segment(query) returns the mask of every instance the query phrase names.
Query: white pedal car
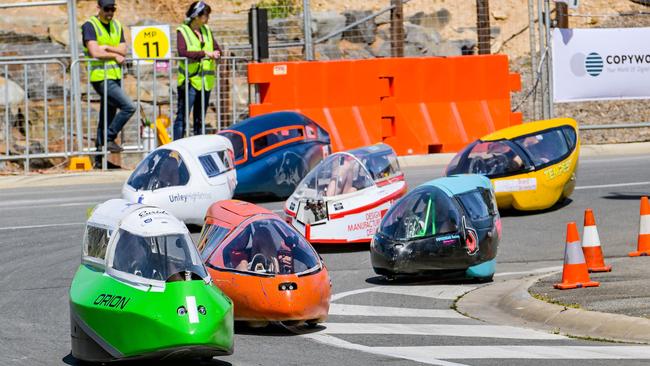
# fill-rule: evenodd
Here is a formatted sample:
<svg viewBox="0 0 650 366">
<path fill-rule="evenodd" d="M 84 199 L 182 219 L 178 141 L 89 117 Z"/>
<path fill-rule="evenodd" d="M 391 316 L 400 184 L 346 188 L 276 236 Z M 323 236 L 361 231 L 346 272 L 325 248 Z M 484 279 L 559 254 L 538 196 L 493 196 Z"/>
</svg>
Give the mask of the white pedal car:
<svg viewBox="0 0 650 366">
<path fill-rule="evenodd" d="M 123 198 L 132 202 L 154 205 L 165 209 L 186 223 L 201 225 L 209 206 L 216 201 L 232 198 L 237 182 L 236 172 L 233 159 L 234 155 L 232 144 L 227 138 L 217 135 L 203 135 L 180 139 L 159 147 L 153 151 L 140 163 L 124 185 L 122 191 Z"/>
<path fill-rule="evenodd" d="M 394 150 L 386 144 L 377 144 L 358 149 L 332 154 L 313 169 L 301 182 L 285 204 L 285 211 L 288 221 L 312 243 L 329 244 L 339 244 L 369 242 L 376 231 L 382 218 L 393 202 L 405 194 L 408 189 L 397 160 Z"/>
</svg>

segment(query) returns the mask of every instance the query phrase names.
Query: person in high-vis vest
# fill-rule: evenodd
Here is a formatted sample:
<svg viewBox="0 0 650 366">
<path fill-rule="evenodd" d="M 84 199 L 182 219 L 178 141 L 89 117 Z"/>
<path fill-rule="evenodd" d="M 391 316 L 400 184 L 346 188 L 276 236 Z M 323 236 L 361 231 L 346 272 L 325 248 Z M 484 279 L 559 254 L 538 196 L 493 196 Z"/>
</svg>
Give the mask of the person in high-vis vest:
<svg viewBox="0 0 650 366">
<path fill-rule="evenodd" d="M 82 25 L 82 32 L 85 57 L 96 59 L 98 61 L 89 61 L 89 77 L 92 87 L 100 96 L 100 108 L 96 142 L 97 151 L 103 150 L 104 140 L 104 108 L 106 104 L 107 125 L 106 136 L 107 140 L 106 149 L 111 152 L 120 152 L 124 149 L 114 141 L 123 127 L 135 112 L 135 105 L 121 87 L 122 73 L 122 65 L 125 61 L 125 57 L 127 53 L 127 48 L 121 23 L 114 18 L 116 7 L 115 0 L 98 0 L 98 15 L 92 17 Z M 101 164 L 101 156 L 97 155 L 95 159 L 96 166 Z M 106 88 L 106 95 L 103 94 Z"/>
<path fill-rule="evenodd" d="M 183 60 L 179 61 L 178 74 L 178 103 L 177 114 L 173 127 L 173 136 L 174 140 L 184 137 L 186 123 L 185 118 L 186 108 L 193 113 L 193 135 L 201 135 L 203 122 L 202 117 L 207 111 L 210 93 L 215 84 L 216 78 L 216 61 L 221 55 L 221 51 L 207 24 L 211 11 L 211 7 L 203 1 L 192 2 L 186 13 L 185 22 L 177 28 L 177 47 L 179 57 L 187 58 L 187 65 Z"/>
</svg>

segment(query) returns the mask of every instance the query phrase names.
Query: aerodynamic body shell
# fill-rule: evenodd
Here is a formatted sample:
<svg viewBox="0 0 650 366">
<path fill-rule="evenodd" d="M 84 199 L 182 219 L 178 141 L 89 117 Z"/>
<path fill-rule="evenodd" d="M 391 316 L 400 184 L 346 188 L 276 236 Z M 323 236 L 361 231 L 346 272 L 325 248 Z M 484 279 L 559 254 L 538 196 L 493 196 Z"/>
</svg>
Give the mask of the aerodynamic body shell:
<svg viewBox="0 0 650 366">
<path fill-rule="evenodd" d="M 238 184 L 235 191 L 235 197 L 241 198 L 270 197 L 284 199 L 292 193 L 297 185 L 308 172 L 330 152 L 330 138 L 328 133 L 315 122 L 300 113 L 292 112 L 275 112 L 246 119 L 231 126 L 227 130 L 223 130 L 218 133 L 230 139 L 234 148 L 235 160 L 238 178 Z"/>
<path fill-rule="evenodd" d="M 85 361 L 104 362 L 126 359 L 184 357 L 207 357 L 229 354 L 233 352 L 233 310 L 231 301 L 213 284 L 185 225 L 166 211 L 157 207 L 131 203 L 121 199 L 113 199 L 97 206 L 87 221 L 84 238 L 81 263 L 72 281 L 69 295 L 72 347 L 72 356 Z"/>
<path fill-rule="evenodd" d="M 447 175 L 470 173 L 485 175 L 492 180 L 498 205 L 500 209 L 512 208 L 524 211 L 546 209 L 569 197 L 575 188 L 575 181 L 580 145 L 576 121 L 568 118 L 532 122 L 503 129 L 483 137 L 469 145 L 456 155 L 447 168 Z"/>
<path fill-rule="evenodd" d="M 149 153 L 145 159 L 140 162 L 123 187 L 121 196 L 128 201 L 154 205 L 165 209 L 185 223 L 201 225 L 206 211 L 210 204 L 216 200 L 232 198 L 237 182 L 237 174 L 234 166 L 232 145 L 228 139 L 217 135 L 202 135 L 179 139 L 160 147 Z"/>
<path fill-rule="evenodd" d="M 268 210 L 250 203 L 236 200 L 215 202 L 208 211 L 198 247 L 215 284 L 234 301 L 235 320 L 254 322 L 282 321 L 314 324 L 324 321 L 327 317 L 331 292 L 331 283 L 327 269 L 315 250 L 300 234 L 277 215 Z"/>
<path fill-rule="evenodd" d="M 332 154 L 317 166 L 305 177 L 296 190 L 285 203 L 285 213 L 288 221 L 312 243 L 331 244 L 339 244 L 369 242 L 374 234 L 382 218 L 393 202 L 405 194 L 407 190 L 407 185 L 393 149 L 387 144 L 377 144 L 358 149 Z"/>
<path fill-rule="evenodd" d="M 383 219 L 370 247 L 372 265 L 376 273 L 387 276 L 444 273 L 460 274 L 467 277 L 485 280 L 491 280 L 495 270 L 495 259 L 501 234 L 501 222 L 490 181 L 482 175 L 456 175 L 436 179 L 417 187 L 393 205 Z"/>
</svg>

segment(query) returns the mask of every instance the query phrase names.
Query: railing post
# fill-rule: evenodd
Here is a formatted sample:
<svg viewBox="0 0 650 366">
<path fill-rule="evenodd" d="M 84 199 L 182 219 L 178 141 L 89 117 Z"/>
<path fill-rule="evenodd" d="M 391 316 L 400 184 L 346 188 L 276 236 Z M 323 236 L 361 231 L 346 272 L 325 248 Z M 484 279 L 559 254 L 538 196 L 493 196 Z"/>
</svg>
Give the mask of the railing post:
<svg viewBox="0 0 650 366">
<path fill-rule="evenodd" d="M 9 122 L 9 90 L 8 65 L 4 65 L 4 78 L 5 82 L 4 93 L 4 97 L 5 119 L 5 133 L 6 155 L 9 156 L 10 135 Z"/>
<path fill-rule="evenodd" d="M 403 12 L 403 4 L 402 0 L 391 0 L 391 25 L 390 29 L 391 45 L 391 57 L 404 57 L 404 35 Z"/>
<path fill-rule="evenodd" d="M 489 2 L 489 0 L 476 0 L 477 8 L 477 23 L 478 45 L 478 54 L 482 55 L 491 53 L 490 36 Z"/>
<path fill-rule="evenodd" d="M 78 33 L 76 5 L 76 0 L 68 0 L 67 9 L 68 7 L 69 44 L 72 64 L 71 71 L 71 99 L 76 123 L 77 143 L 77 148 L 80 153 L 83 147 L 82 116 L 81 103 L 79 66 L 77 62 L 79 53 L 78 42 Z"/>
<path fill-rule="evenodd" d="M 310 61 L 315 59 L 314 52 L 312 37 L 311 26 L 311 21 L 310 0 L 303 0 L 303 25 L 305 48 L 304 47 L 305 55 L 305 59 Z"/>
<path fill-rule="evenodd" d="M 46 154 L 49 153 L 49 143 L 48 145 L 49 138 L 48 123 L 49 125 L 48 114 L 48 102 L 47 81 L 46 83 L 47 77 L 47 65 L 45 62 L 43 65 L 43 78 L 42 76 L 43 84 L 43 90 L 44 112 L 44 135 L 45 133 L 44 143 L 45 147 L 44 148 Z"/>
<path fill-rule="evenodd" d="M 28 77 L 27 64 L 24 64 L 24 106 L 25 110 L 24 117 L 24 124 L 26 140 L 25 149 L 25 154 L 26 156 L 24 168 L 26 175 L 29 171 L 30 161 L 29 157 L 30 153 L 30 142 L 29 119 L 30 115 L 29 110 L 29 90 Z"/>
</svg>

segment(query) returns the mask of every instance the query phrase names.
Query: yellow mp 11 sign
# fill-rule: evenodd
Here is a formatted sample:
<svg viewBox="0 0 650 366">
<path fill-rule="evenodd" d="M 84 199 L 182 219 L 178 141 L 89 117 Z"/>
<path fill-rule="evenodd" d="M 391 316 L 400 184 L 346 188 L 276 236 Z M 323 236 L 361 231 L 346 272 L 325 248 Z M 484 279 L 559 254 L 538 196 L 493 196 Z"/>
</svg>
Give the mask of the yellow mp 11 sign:
<svg viewBox="0 0 650 366">
<path fill-rule="evenodd" d="M 134 59 L 159 58 L 171 58 L 171 50 L 170 25 L 155 25 L 153 26 L 135 26 L 131 27 L 132 43 L 132 51 Z"/>
</svg>

